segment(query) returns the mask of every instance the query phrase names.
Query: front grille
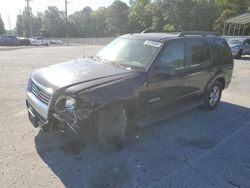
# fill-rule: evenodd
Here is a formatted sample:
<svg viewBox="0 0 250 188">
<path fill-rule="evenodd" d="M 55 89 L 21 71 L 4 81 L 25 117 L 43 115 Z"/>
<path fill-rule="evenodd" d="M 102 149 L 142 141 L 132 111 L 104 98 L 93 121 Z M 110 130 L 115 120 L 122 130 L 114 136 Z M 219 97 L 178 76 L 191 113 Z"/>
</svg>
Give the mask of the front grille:
<svg viewBox="0 0 250 188">
<path fill-rule="evenodd" d="M 31 87 L 30 89 L 33 95 L 34 95 L 42 102 L 47 105 L 49 104 L 51 97 L 52 96 L 38 86 L 33 82 L 31 83 Z"/>
</svg>

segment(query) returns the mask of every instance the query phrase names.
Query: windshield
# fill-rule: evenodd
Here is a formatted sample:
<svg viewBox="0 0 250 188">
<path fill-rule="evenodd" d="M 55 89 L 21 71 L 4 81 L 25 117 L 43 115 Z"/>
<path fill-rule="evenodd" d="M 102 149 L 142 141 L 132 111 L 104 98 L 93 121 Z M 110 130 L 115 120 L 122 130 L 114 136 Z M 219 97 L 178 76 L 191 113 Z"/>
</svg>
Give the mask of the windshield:
<svg viewBox="0 0 250 188">
<path fill-rule="evenodd" d="M 121 66 L 128 67 L 136 69 L 141 69 L 145 70 L 147 66 L 151 63 L 153 59 L 156 55 L 162 43 L 158 42 L 140 39 L 128 38 L 117 38 L 99 52 L 97 55 L 100 59 L 120 64 Z"/>
<path fill-rule="evenodd" d="M 243 43 L 244 39 L 227 39 L 227 40 L 230 46 L 231 45 L 241 45 Z"/>
</svg>

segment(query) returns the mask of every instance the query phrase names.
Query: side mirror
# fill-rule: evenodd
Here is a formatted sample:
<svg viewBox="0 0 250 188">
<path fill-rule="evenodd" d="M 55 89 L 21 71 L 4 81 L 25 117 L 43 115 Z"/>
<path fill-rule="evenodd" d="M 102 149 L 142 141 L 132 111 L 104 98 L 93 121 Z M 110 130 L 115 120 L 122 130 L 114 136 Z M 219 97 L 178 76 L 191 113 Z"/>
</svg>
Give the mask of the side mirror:
<svg viewBox="0 0 250 188">
<path fill-rule="evenodd" d="M 170 76 L 174 76 L 175 74 L 175 67 L 171 65 L 160 65 L 156 67 L 156 75 Z"/>
</svg>

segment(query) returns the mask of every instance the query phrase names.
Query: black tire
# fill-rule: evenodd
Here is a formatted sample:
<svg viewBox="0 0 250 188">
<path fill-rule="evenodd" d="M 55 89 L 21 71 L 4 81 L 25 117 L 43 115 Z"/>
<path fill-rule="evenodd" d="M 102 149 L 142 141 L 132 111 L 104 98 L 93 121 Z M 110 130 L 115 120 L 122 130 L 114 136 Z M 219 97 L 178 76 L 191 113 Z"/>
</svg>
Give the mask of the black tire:
<svg viewBox="0 0 250 188">
<path fill-rule="evenodd" d="M 96 120 L 97 126 L 97 140 L 99 144 L 104 145 L 112 145 L 116 146 L 120 148 L 123 147 L 124 141 L 125 141 L 126 133 L 128 125 L 128 113 L 126 105 L 122 104 L 117 104 L 113 105 L 110 105 L 101 109 L 97 112 Z"/>
<path fill-rule="evenodd" d="M 235 57 L 236 59 L 240 59 L 242 55 L 243 52 L 242 49 L 240 49 Z"/>
<path fill-rule="evenodd" d="M 221 82 L 217 81 L 215 81 L 206 91 L 204 95 L 204 104 L 203 106 L 205 110 L 212 110 L 216 108 L 220 101 L 222 92 L 222 86 Z"/>
</svg>

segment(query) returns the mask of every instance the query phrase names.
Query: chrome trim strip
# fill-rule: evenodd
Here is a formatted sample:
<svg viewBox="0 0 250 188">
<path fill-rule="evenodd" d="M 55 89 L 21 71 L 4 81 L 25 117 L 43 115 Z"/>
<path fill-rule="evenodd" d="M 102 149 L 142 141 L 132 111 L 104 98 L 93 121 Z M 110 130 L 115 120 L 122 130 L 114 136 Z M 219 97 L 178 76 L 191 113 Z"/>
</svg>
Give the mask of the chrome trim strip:
<svg viewBox="0 0 250 188">
<path fill-rule="evenodd" d="M 157 102 L 160 101 L 160 97 L 155 97 L 157 98 L 153 98 L 149 100 L 149 103 Z"/>
<path fill-rule="evenodd" d="M 47 88 L 43 86 L 34 80 L 32 79 L 31 78 L 32 82 L 36 83 L 34 84 L 36 85 L 40 88 L 46 92 L 48 88 Z M 48 93 L 47 91 L 48 94 L 52 96 L 52 93 Z"/>
<path fill-rule="evenodd" d="M 51 92 L 47 90 L 50 90 L 50 88 L 47 88 L 43 86 L 31 78 L 30 79 L 30 85 L 28 89 L 28 91 L 38 98 L 42 102 L 49 107 L 53 96 L 53 92 L 51 89 Z M 33 90 L 38 90 L 39 92 L 39 96 L 37 96 L 35 91 Z"/>
</svg>

